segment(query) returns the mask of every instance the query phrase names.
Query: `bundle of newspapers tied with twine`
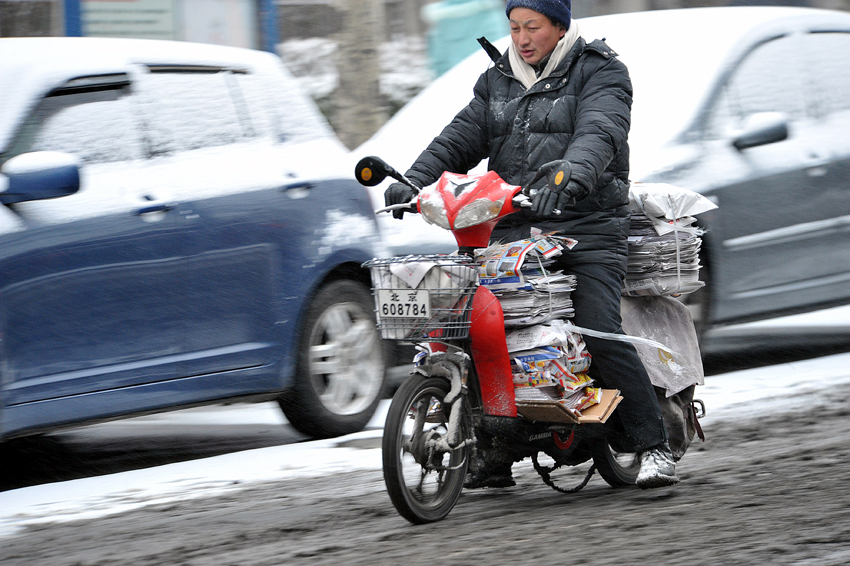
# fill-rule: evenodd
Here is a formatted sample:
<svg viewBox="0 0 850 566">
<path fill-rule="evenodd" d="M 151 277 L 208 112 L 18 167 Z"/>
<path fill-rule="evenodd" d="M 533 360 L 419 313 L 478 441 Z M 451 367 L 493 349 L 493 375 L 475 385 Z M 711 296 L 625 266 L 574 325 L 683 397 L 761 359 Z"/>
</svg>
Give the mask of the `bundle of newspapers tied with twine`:
<svg viewBox="0 0 850 566">
<path fill-rule="evenodd" d="M 699 280 L 699 258 L 702 230 L 696 226 L 695 215 L 718 207 L 705 197 L 692 191 L 661 183 L 632 183 L 630 190 L 631 225 L 629 239 L 629 261 L 623 294 L 629 296 L 655 296 L 688 294 L 701 288 L 705 284 Z"/>
<path fill-rule="evenodd" d="M 571 330 L 564 320 L 575 315 L 571 295 L 577 285 L 575 276 L 549 270 L 555 258 L 578 243 L 570 238 L 535 232 L 529 239 L 492 245 L 485 249 L 476 250 L 479 284 L 491 290 L 500 302 L 504 314 L 516 401 L 556 401 L 576 415 L 584 408 L 599 402 L 601 390 L 592 386 L 592 380 L 586 375 L 591 359 L 581 335 Z"/>
</svg>

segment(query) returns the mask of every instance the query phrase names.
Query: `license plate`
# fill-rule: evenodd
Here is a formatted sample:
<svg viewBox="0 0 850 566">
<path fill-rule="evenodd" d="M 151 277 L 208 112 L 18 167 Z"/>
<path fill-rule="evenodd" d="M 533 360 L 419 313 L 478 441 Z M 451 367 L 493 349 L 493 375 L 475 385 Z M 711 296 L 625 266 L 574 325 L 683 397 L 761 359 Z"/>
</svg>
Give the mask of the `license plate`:
<svg viewBox="0 0 850 566">
<path fill-rule="evenodd" d="M 429 292 L 423 289 L 401 290 L 395 290 L 379 289 L 377 294 L 378 304 L 378 314 L 382 317 L 393 317 L 416 318 L 428 319 L 430 316 L 430 301 Z"/>
</svg>

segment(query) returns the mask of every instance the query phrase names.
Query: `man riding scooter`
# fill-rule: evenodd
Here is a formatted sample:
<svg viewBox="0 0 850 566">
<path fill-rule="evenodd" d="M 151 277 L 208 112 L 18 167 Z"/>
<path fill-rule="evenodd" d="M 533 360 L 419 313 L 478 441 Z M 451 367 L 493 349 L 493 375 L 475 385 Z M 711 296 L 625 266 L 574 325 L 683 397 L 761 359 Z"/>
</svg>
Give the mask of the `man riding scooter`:
<svg viewBox="0 0 850 566">
<path fill-rule="evenodd" d="M 504 218 L 493 232 L 493 240 L 510 241 L 529 237 L 532 227 L 574 238 L 579 243 L 550 268 L 577 276 L 577 286 L 572 295 L 576 326 L 607 333 L 621 333 L 620 300 L 628 259 L 629 213 L 628 209 L 629 133 L 632 92 L 628 71 L 612 49 L 599 40 L 586 43 L 571 16 L 569 0 L 508 0 L 506 10 L 511 29 L 512 44 L 502 56 L 484 40 L 496 63 L 481 75 L 474 89 L 474 97 L 417 159 L 404 176 L 423 187 L 434 183 L 444 171 L 467 172 L 484 159 L 508 183 L 531 188 L 533 207 Z M 636 484 L 645 489 L 678 483 L 673 456 L 668 447 L 660 406 L 647 374 L 633 346 L 627 342 L 584 337 L 592 357 L 590 376 L 605 387 L 620 389 L 624 398 L 616 413 L 625 432 L 629 451 L 640 454 L 641 467 Z M 476 452 L 477 461 L 471 464 L 466 487 L 502 487 L 514 485 L 510 462 L 492 454 Z M 409 202 L 415 191 L 401 183 L 393 183 L 385 192 L 386 205 Z M 393 213 L 399 219 L 403 211 Z"/>
</svg>

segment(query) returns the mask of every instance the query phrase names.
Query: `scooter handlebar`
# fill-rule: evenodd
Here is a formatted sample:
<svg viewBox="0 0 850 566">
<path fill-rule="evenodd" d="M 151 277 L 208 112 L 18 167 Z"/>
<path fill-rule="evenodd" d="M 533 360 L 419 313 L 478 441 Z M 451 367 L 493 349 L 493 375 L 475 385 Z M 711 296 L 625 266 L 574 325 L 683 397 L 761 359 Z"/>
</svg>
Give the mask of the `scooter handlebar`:
<svg viewBox="0 0 850 566">
<path fill-rule="evenodd" d="M 375 210 L 376 215 L 377 214 L 393 212 L 398 210 L 402 210 L 408 213 L 418 213 L 418 198 L 415 198 L 407 203 L 403 203 L 386 206 Z"/>
<path fill-rule="evenodd" d="M 524 188 L 523 191 L 516 194 L 512 199 L 512 203 L 515 208 L 529 208 L 532 206 L 532 202 L 529 196 L 525 194 Z"/>
<path fill-rule="evenodd" d="M 513 203 L 514 207 L 519 208 L 532 208 L 532 201 L 531 197 L 527 193 L 526 187 L 513 198 Z M 560 209 L 554 209 L 552 212 L 553 214 L 558 215 L 562 212 Z"/>
</svg>

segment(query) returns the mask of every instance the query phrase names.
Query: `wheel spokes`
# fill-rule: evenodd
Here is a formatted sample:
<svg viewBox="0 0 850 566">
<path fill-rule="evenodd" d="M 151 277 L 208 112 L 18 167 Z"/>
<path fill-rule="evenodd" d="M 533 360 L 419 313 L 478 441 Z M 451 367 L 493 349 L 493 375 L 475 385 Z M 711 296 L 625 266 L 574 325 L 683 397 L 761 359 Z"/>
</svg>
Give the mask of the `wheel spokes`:
<svg viewBox="0 0 850 566">
<path fill-rule="evenodd" d="M 383 364 L 381 356 L 381 348 L 374 325 L 354 304 L 340 303 L 326 311 L 317 325 L 308 353 L 310 362 L 310 378 L 324 405 L 333 412 L 339 414 L 356 413 L 372 402 L 383 379 Z"/>
<path fill-rule="evenodd" d="M 408 411 L 408 423 L 402 444 L 401 461 L 406 463 L 411 474 L 405 474 L 409 491 L 420 502 L 428 504 L 433 501 L 438 501 L 442 496 L 448 471 L 453 469 L 450 462 L 451 452 L 441 450 L 442 440 L 448 432 L 442 412 L 442 404 L 440 399 L 431 395 L 421 397 L 412 403 Z"/>
</svg>

